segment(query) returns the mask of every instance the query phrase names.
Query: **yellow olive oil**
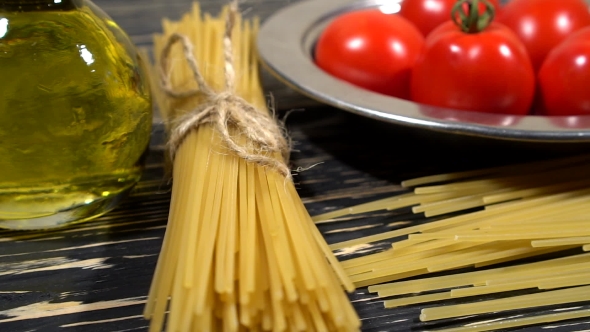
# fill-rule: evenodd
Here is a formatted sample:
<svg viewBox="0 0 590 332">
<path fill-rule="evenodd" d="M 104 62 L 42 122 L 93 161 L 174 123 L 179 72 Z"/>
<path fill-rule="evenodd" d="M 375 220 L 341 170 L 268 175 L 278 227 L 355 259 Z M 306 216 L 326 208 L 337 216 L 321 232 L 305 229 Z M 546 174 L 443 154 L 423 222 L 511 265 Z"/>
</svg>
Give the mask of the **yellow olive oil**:
<svg viewBox="0 0 590 332">
<path fill-rule="evenodd" d="M 140 178 L 144 153 L 148 147 L 152 120 L 152 108 L 148 82 L 134 47 L 126 35 L 116 24 L 89 1 L 4 1 L 0 1 L 0 227 L 15 229 L 30 229 L 49 228 L 92 218 L 112 209 Z"/>
</svg>

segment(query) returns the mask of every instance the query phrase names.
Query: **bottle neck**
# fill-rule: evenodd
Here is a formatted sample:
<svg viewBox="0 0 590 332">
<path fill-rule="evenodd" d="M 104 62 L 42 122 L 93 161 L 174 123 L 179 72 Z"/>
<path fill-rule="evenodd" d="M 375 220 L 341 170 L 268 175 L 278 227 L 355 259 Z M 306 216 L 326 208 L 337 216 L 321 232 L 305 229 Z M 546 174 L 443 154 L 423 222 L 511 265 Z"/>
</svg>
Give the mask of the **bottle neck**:
<svg viewBox="0 0 590 332">
<path fill-rule="evenodd" d="M 82 0 L 0 0 L 0 12 L 19 12 L 42 11 L 66 11 L 76 9 L 79 5 Z"/>
</svg>

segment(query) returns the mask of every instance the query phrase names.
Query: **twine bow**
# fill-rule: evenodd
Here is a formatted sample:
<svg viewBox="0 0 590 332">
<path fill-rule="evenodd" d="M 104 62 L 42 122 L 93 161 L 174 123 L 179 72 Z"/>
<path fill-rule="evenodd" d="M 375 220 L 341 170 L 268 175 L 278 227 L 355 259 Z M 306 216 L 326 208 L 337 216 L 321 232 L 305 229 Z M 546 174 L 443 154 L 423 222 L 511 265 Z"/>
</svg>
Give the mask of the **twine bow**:
<svg viewBox="0 0 590 332">
<path fill-rule="evenodd" d="M 289 158 L 290 145 L 284 134 L 284 130 L 269 114 L 266 110 L 259 110 L 235 93 L 235 80 L 236 74 L 234 66 L 232 42 L 231 37 L 237 11 L 237 4 L 234 0 L 230 6 L 223 42 L 225 85 L 225 91 L 216 92 L 208 85 L 202 75 L 197 62 L 193 54 L 193 45 L 187 37 L 181 34 L 175 33 L 171 35 L 162 51 L 160 64 L 161 82 L 162 89 L 168 96 L 178 99 L 201 95 L 205 98 L 204 102 L 193 110 L 175 119 L 170 133 L 169 146 L 172 160 L 180 146 L 189 133 L 205 123 L 210 123 L 217 129 L 223 141 L 231 151 L 244 160 L 274 169 L 287 178 L 292 175 L 285 161 Z M 178 91 L 173 88 L 167 75 L 170 51 L 175 43 L 180 43 L 183 48 L 183 53 L 199 88 L 183 91 Z M 234 128 L 236 133 L 246 138 L 247 144 L 240 144 L 230 132 L 230 126 Z M 278 152 L 284 159 L 280 160 L 273 156 Z"/>
</svg>

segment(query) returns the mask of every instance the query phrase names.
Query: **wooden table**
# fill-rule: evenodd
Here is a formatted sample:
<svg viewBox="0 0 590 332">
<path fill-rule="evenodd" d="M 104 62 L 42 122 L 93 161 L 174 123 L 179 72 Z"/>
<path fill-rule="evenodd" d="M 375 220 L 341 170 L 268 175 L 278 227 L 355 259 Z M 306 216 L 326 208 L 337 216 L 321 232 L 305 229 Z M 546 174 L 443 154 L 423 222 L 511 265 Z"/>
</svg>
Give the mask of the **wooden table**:
<svg viewBox="0 0 590 332">
<path fill-rule="evenodd" d="M 0 231 L 0 332 L 48 331 L 145 331 L 148 324 L 141 315 L 166 226 L 169 200 L 169 186 L 163 169 L 162 126 L 156 126 L 147 167 L 142 181 L 120 207 L 99 219 L 71 228 L 48 232 L 21 232 Z M 321 164 L 295 176 L 300 195 L 312 215 L 386 196 L 400 191 L 399 181 L 416 176 L 503 164 L 519 160 L 532 160 L 588 149 L 585 145 L 573 146 L 504 142 L 419 131 L 381 123 L 317 104 L 288 90 L 267 75 L 265 81 L 266 89 L 275 94 L 282 110 L 305 107 L 303 111 L 291 113 L 287 124 L 295 144 L 292 156 L 293 167 Z M 122 26 L 139 46 L 150 47 L 152 34 L 160 31 L 160 18 L 165 17 L 176 19 L 190 8 L 190 0 L 96 0 L 98 4 Z M 363 320 L 363 331 L 417 331 L 427 328 L 418 319 L 420 307 L 416 306 L 386 311 L 379 300 L 373 300 L 362 287 L 350 296 Z M 321 225 L 320 229 L 330 243 L 391 230 L 393 221 L 408 217 L 398 212 L 376 212 L 361 215 L 340 223 Z M 266 17 L 292 0 L 249 0 L 242 7 L 251 9 L 249 14 Z M 525 328 L 521 331 L 541 331 L 551 327 L 551 331 L 578 331 L 590 328 L 590 320 Z M 222 2 L 218 0 L 206 0 L 201 2 L 205 10 L 216 12 Z"/>
</svg>

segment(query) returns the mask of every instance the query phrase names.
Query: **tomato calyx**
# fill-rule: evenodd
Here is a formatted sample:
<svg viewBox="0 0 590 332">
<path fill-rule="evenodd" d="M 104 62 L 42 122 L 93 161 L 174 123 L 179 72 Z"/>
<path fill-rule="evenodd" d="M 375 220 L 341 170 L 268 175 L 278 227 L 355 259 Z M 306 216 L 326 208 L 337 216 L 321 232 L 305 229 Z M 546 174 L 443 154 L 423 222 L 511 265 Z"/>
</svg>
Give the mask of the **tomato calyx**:
<svg viewBox="0 0 590 332">
<path fill-rule="evenodd" d="M 495 7 L 487 0 L 458 0 L 451 10 L 451 17 L 453 22 L 465 33 L 478 33 L 486 29 L 492 22 L 495 16 Z M 484 5 L 485 9 L 480 14 L 480 4 Z"/>
</svg>

